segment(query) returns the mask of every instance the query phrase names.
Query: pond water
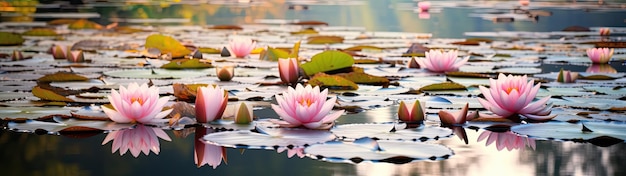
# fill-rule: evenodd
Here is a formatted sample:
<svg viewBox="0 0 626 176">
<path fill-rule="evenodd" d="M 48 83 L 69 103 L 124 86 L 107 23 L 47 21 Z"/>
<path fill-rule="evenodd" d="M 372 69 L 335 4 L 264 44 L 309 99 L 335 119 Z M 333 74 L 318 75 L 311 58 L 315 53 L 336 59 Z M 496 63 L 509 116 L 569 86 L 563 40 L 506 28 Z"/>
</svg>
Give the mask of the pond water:
<svg viewBox="0 0 626 176">
<path fill-rule="evenodd" d="M 528 35 L 532 37 L 520 39 L 522 44 L 548 43 L 548 53 L 497 51 L 531 61 L 507 63 L 512 61 L 506 59 L 491 61 L 504 64 L 486 68 L 479 65 L 462 67 L 460 71 L 496 73 L 500 68 L 514 68 L 501 72 L 521 74 L 528 72 L 548 81 L 553 81 L 553 77 L 543 76 L 564 68 L 577 72 L 589 72 L 595 66 L 582 60 L 582 49 L 590 46 L 577 42 L 587 40 L 601 40 L 596 34 L 597 27 L 611 27 L 612 33 L 608 41 L 623 42 L 622 38 L 626 32 L 626 5 L 621 1 L 606 1 L 601 5 L 588 1 L 551 1 L 531 2 L 529 9 L 542 11 L 537 18 L 519 17 L 509 9 L 519 1 L 432 1 L 431 10 L 426 14 L 417 12 L 416 1 L 387 0 L 287 1 L 273 0 L 246 2 L 235 1 L 125 2 L 89 2 L 82 4 L 36 1 L 0 1 L 2 12 L 0 16 L 2 31 L 23 31 L 31 25 L 36 26 L 57 18 L 54 13 L 66 18 L 69 12 L 80 12 L 91 20 L 104 25 L 116 22 L 121 26 L 143 26 L 195 42 L 199 46 L 221 46 L 223 41 L 192 40 L 194 35 L 206 34 L 211 40 L 222 39 L 200 31 L 193 27 L 226 24 L 258 29 L 258 23 L 274 25 L 292 20 L 318 20 L 340 29 L 325 31 L 341 35 L 351 30 L 404 32 L 389 34 L 393 40 L 405 40 L 409 43 L 427 43 L 444 48 L 450 47 L 443 38 L 458 38 L 487 37 L 501 41 L 500 46 L 518 42 L 512 35 Z M 133 156 L 130 151 L 122 155 L 114 149 L 115 143 L 106 141 L 107 132 L 47 134 L 43 131 L 24 132 L 20 129 L 9 129 L 11 110 L 2 109 L 3 128 L 0 132 L 0 169 L 4 175 L 268 175 L 541 175 L 626 175 L 626 169 L 620 162 L 626 160 L 626 145 L 623 140 L 602 147 L 590 141 L 546 137 L 528 138 L 510 132 L 494 133 L 486 127 L 502 123 L 471 123 L 460 129 L 467 135 L 464 141 L 460 131 L 449 136 L 423 141 L 429 144 L 441 144 L 454 152 L 450 157 L 432 160 L 427 158 L 400 164 L 367 161 L 356 164 L 347 160 L 338 163 L 318 160 L 308 157 L 289 156 L 288 151 L 278 152 L 272 149 L 246 149 L 226 147 L 210 151 L 225 154 L 220 166 L 197 166 L 193 156 L 204 128 L 197 125 L 176 128 L 162 127 L 171 141 L 152 137 L 160 144 L 153 151 Z M 599 88 L 580 90 L 541 90 L 545 94 L 551 94 L 558 114 L 556 121 L 567 121 L 569 117 L 587 113 L 592 115 L 571 117 L 581 121 L 602 121 L 612 118 L 619 127 L 604 133 L 621 140 L 626 133 L 623 91 L 624 81 L 626 50 L 616 48 L 613 62 L 598 70 L 608 71 L 612 81 L 582 80 L 572 86 L 556 85 L 545 82 L 548 88 L 571 88 L 608 87 L 617 91 L 590 95 L 585 92 L 602 92 Z M 2 106 L 29 109 L 23 104 L 38 105 L 24 102 L 38 99 L 30 94 L 16 101 L 5 99 L 12 93 L 32 89 L 19 87 L 38 85 L 34 80 L 45 74 L 68 70 L 68 63 L 41 61 L 48 66 L 36 66 L 34 62 L 14 63 L 5 59 L 2 64 Z M 362 95 L 374 95 L 370 103 L 358 104 L 365 111 L 347 113 L 337 120 L 337 125 L 377 122 L 391 122 L 397 119 L 398 100 L 413 100 L 418 97 L 393 90 L 379 90 L 379 86 L 361 86 L 361 90 L 355 92 Z M 154 83 L 167 93 L 174 81 L 216 83 L 239 90 L 252 89 L 262 96 L 283 92 L 284 87 L 275 86 L 259 87 L 252 85 L 254 81 L 243 79 L 264 79 L 254 75 L 277 71 L 263 67 L 269 63 L 252 60 L 239 61 L 230 59 L 225 63 L 236 62 L 241 75 L 233 79 L 242 85 L 216 81 L 214 70 L 199 70 L 210 75 L 192 79 L 154 79 Z M 399 70 L 387 63 L 376 66 L 359 65 L 374 73 L 394 78 L 403 86 L 391 87 L 397 89 L 420 85 L 414 82 L 440 80 L 441 76 L 414 70 Z M 93 81 L 114 73 L 103 73 L 118 68 L 132 68 L 145 59 L 112 60 L 114 53 L 97 53 L 113 61 L 94 62 L 93 70 L 73 68 Z M 52 43 L 45 41 L 57 39 L 43 38 L 19 47 L 1 47 L 0 53 L 9 53 L 15 49 L 39 51 L 32 59 L 52 59 L 51 55 L 43 53 L 47 48 L 36 46 Z M 267 104 L 277 102 L 266 98 L 259 101 L 245 101 L 255 103 L 255 116 L 262 118 L 278 118 Z M 454 101 L 467 101 L 462 97 L 477 97 L 478 88 L 468 86 L 468 93 L 446 92 L 439 96 Z M 426 126 L 438 127 L 439 123 L 436 113 L 439 109 L 457 109 L 435 104 L 429 107 Z M 570 26 L 585 26 L 593 30 L 582 37 L 576 34 L 556 32 Z M 602 98 L 598 104 L 613 105 L 614 109 L 603 107 L 592 102 L 566 102 L 568 97 L 579 98 Z M 311 56 L 325 47 L 304 45 L 301 55 Z M 269 45 L 278 43 L 275 38 L 261 34 L 260 42 Z M 66 34 L 67 39 L 87 38 L 92 32 Z M 464 46 L 458 47 L 487 55 L 494 51 Z M 403 37 L 432 33 L 431 41 Z M 147 82 L 147 79 L 123 78 L 109 79 L 123 83 L 132 81 Z M 397 55 L 407 50 L 408 46 L 386 50 Z M 405 61 L 409 59 L 381 54 L 385 59 Z M 281 40 L 281 46 L 293 46 L 292 40 Z M 142 42 L 146 39 L 139 35 L 127 39 Z M 513 17 L 513 22 L 494 22 L 494 18 L 505 21 Z M 573 45 L 556 45 L 560 39 Z M 86 85 L 61 83 L 60 87 Z M 564 60 L 563 57 L 580 58 L 576 61 Z M 527 141 L 510 145 L 509 140 Z M 209 57 L 220 58 L 219 54 L 204 54 Z M 530 33 L 507 33 L 512 31 L 525 31 Z M 326 47 L 340 48 L 344 45 L 331 45 Z M 435 97 L 436 91 L 423 97 Z M 249 31 L 243 31 L 244 35 L 251 35 Z M 491 134 L 490 139 L 480 138 Z M 386 39 L 380 40 L 398 45 Z M 410 79 L 421 76 L 425 79 Z M 18 11 L 7 8 L 14 6 Z M 420 75 L 405 77 L 406 74 Z M 97 54 L 87 54 L 95 58 Z"/>
</svg>

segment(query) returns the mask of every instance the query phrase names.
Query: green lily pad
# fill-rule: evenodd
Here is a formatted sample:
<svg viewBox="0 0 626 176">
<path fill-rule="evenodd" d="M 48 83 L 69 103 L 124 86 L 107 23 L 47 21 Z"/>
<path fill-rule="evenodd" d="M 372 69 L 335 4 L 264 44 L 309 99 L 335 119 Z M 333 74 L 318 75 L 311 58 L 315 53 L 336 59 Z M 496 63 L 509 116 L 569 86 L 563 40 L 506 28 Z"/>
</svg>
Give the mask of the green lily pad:
<svg viewBox="0 0 626 176">
<path fill-rule="evenodd" d="M 58 35 L 55 30 L 46 28 L 36 28 L 27 31 L 23 33 L 22 34 L 22 35 L 27 36 L 56 36 Z"/>
<path fill-rule="evenodd" d="M 207 68 L 211 68 L 213 67 L 210 62 L 206 62 L 206 60 L 196 59 L 190 59 L 184 58 L 186 59 L 177 59 L 173 60 L 166 64 L 161 66 L 161 68 L 168 69 L 196 69 Z"/>
<path fill-rule="evenodd" d="M 64 96 L 58 94 L 52 91 L 41 88 L 38 86 L 37 86 L 32 89 L 32 94 L 37 97 L 43 100 L 51 101 L 64 102 L 72 102 L 75 101 Z"/>
<path fill-rule="evenodd" d="M 355 83 L 347 79 L 340 76 L 333 75 L 329 75 L 324 73 L 318 73 L 311 78 L 308 83 L 313 86 L 319 86 L 323 88 L 327 88 L 335 90 L 357 90 L 359 86 Z"/>
<path fill-rule="evenodd" d="M 342 50 L 347 51 L 357 51 L 368 50 L 381 51 L 384 49 L 379 47 L 367 45 L 358 45 L 360 46 L 355 46 L 344 49 Z"/>
<path fill-rule="evenodd" d="M 318 34 L 319 32 L 313 29 L 308 28 L 310 29 L 304 29 L 299 31 L 293 32 L 290 33 L 293 35 L 307 35 Z"/>
<path fill-rule="evenodd" d="M 159 34 L 155 34 L 148 36 L 146 39 L 145 48 L 155 48 L 160 50 L 162 54 L 171 54 L 172 58 L 178 58 L 183 57 L 191 53 L 191 51 L 189 50 L 184 46 L 177 40 L 171 37 Z"/>
<path fill-rule="evenodd" d="M 358 72 L 351 72 L 349 73 L 345 73 L 337 74 L 337 76 L 340 76 L 352 81 L 353 82 L 359 84 L 378 85 L 388 85 L 390 82 L 387 78 L 378 76 L 374 76 L 366 73 Z"/>
<path fill-rule="evenodd" d="M 343 43 L 344 39 L 343 37 L 337 36 L 311 36 L 313 37 L 309 37 L 308 40 L 307 44 L 330 44 Z"/>
<path fill-rule="evenodd" d="M 304 71 L 306 75 L 313 75 L 317 73 L 330 71 L 350 67 L 354 64 L 354 60 L 352 56 L 343 52 L 337 51 L 326 51 L 313 55 L 310 62 L 305 63 L 300 66 Z"/>
<path fill-rule="evenodd" d="M 209 48 L 201 47 L 197 49 L 202 53 L 213 54 L 220 54 L 221 52 L 221 50 L 213 48 Z"/>
<path fill-rule="evenodd" d="M 24 41 L 24 40 L 21 35 L 16 34 L 7 32 L 0 32 L 0 38 L 3 40 L 0 40 L 0 46 L 6 46 L 21 45 Z"/>
<path fill-rule="evenodd" d="M 450 90 L 466 90 L 466 87 L 460 84 L 452 82 L 446 82 L 442 83 L 438 83 L 425 86 L 421 88 L 420 87 L 420 91 L 431 91 Z"/>
<path fill-rule="evenodd" d="M 59 72 L 52 74 L 48 74 L 36 80 L 39 82 L 57 82 L 76 81 L 86 81 L 89 79 L 88 78 L 77 74 L 66 72 Z"/>
</svg>

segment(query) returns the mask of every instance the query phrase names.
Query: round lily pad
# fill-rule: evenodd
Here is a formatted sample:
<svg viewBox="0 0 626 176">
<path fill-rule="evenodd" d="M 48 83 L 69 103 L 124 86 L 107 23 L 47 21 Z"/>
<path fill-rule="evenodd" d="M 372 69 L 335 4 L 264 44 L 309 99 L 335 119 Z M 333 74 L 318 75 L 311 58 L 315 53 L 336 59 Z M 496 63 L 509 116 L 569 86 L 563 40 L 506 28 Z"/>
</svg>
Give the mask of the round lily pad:
<svg viewBox="0 0 626 176">
<path fill-rule="evenodd" d="M 36 107 L 22 107 L 18 108 L 14 107 L 0 107 L 0 118 L 6 120 L 30 119 L 42 119 L 49 118 L 53 116 L 63 116 L 67 117 L 71 116 L 70 112 L 71 110 L 67 108 L 58 108 Z"/>
<path fill-rule="evenodd" d="M 379 123 L 357 124 L 352 124 L 340 125 L 330 130 L 337 136 L 344 138 L 356 139 L 366 137 L 383 140 L 401 140 L 424 141 L 432 139 L 436 140 L 440 138 L 448 137 L 452 135 L 452 130 L 445 128 L 429 126 L 423 126 L 416 128 L 406 128 L 406 123 L 396 123 L 391 122 L 387 123 Z"/>
<path fill-rule="evenodd" d="M 618 122 L 588 122 L 572 124 L 573 123 L 557 122 L 547 122 L 549 123 L 532 124 L 528 124 L 511 127 L 512 131 L 519 134 L 526 135 L 537 138 L 562 140 L 569 141 L 571 140 L 576 141 L 587 141 L 605 136 L 607 136 L 622 140 L 626 140 L 626 123 Z"/>
<path fill-rule="evenodd" d="M 291 146 L 295 147 L 302 146 L 307 146 L 313 144 L 334 140 L 336 137 L 328 131 L 320 130 L 314 130 L 295 128 L 266 128 L 257 126 L 257 128 L 253 131 L 228 131 L 208 134 L 201 139 L 208 143 L 228 147 L 250 149 L 274 149 L 274 148 Z"/>
<path fill-rule="evenodd" d="M 451 149 L 445 146 L 437 144 L 423 143 L 403 141 L 376 141 L 365 138 L 350 142 L 344 142 L 336 141 L 313 145 L 305 148 L 304 152 L 311 158 L 330 162 L 343 163 L 353 163 L 370 162 L 377 163 L 382 162 L 400 164 L 421 160 L 439 160 L 446 159 L 455 154 Z"/>
<path fill-rule="evenodd" d="M 96 130 L 111 131 L 131 128 L 135 124 L 122 124 L 109 121 L 80 120 L 72 119 L 65 119 L 58 117 L 54 117 L 54 122 L 46 122 L 34 120 L 29 120 L 24 123 L 9 122 L 8 127 L 10 129 L 21 132 L 33 132 L 36 130 L 41 129 L 46 131 L 51 134 L 55 134 L 62 131 L 92 131 Z"/>
</svg>

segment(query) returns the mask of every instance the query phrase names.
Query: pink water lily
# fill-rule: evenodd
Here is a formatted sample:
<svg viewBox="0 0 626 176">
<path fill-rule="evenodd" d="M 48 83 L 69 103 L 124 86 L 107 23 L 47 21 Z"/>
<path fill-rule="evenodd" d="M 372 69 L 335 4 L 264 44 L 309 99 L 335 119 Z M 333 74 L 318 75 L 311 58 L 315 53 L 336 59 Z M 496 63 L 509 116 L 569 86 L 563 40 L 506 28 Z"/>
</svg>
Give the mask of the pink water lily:
<svg viewBox="0 0 626 176">
<path fill-rule="evenodd" d="M 211 144 L 204 143 L 201 139 L 203 137 L 207 134 L 214 132 L 212 129 L 208 129 L 203 127 L 197 127 L 195 131 L 195 135 L 194 137 L 195 141 L 194 146 L 194 161 L 198 168 L 207 165 L 212 166 L 215 170 L 221 163 L 223 159 L 226 164 L 226 150 L 224 147 Z"/>
<path fill-rule="evenodd" d="M 609 36 L 611 32 L 610 28 L 601 28 L 597 31 L 599 31 L 599 35 L 604 36 Z"/>
<path fill-rule="evenodd" d="M 278 63 L 279 73 L 281 79 L 283 83 L 294 85 L 296 84 L 299 78 L 299 68 L 298 59 L 296 58 L 289 58 L 285 59 L 281 58 L 282 59 L 278 59 Z"/>
<path fill-rule="evenodd" d="M 561 69 L 557 77 L 557 82 L 564 83 L 573 83 L 577 80 L 578 76 L 578 72 L 572 72 L 568 70 L 565 70 Z"/>
<path fill-rule="evenodd" d="M 68 54 L 69 49 L 70 51 L 70 46 L 64 45 L 56 44 L 52 46 L 50 50 L 52 55 L 54 59 L 66 59 Z"/>
<path fill-rule="evenodd" d="M 417 3 L 419 13 L 420 12 L 428 12 L 430 8 L 431 4 L 429 1 L 421 1 Z"/>
<path fill-rule="evenodd" d="M 173 109 L 162 111 L 164 106 L 168 101 L 167 97 L 159 98 L 159 87 L 150 87 L 145 83 L 140 86 L 136 83 L 130 83 L 127 88 L 120 85 L 119 92 L 113 89 L 111 95 L 107 96 L 113 108 L 113 109 L 106 106 L 102 106 L 103 110 L 111 120 L 120 123 L 133 123 L 137 122 L 142 123 L 161 123 L 169 121 L 163 118 L 167 116 Z"/>
<path fill-rule="evenodd" d="M 73 51 L 69 51 L 67 54 L 66 59 L 70 62 L 78 63 L 79 62 L 83 62 L 85 61 L 83 51 L 81 50 L 75 50 Z"/>
<path fill-rule="evenodd" d="M 336 101 L 336 97 L 333 97 L 327 100 L 328 88 L 320 92 L 320 88 L 318 86 L 312 87 L 308 85 L 305 87 L 300 84 L 298 84 L 295 89 L 289 86 L 287 92 L 284 92 L 282 96 L 276 94 L 276 99 L 279 105 L 272 104 L 272 109 L 280 116 L 283 121 L 274 120 L 273 122 L 283 127 L 296 127 L 303 126 L 310 129 L 329 129 L 334 125 L 334 121 L 342 115 L 345 110 L 342 110 L 330 113 Z"/>
<path fill-rule="evenodd" d="M 485 146 L 489 146 L 495 142 L 496 147 L 499 152 L 505 148 L 509 151 L 516 149 L 523 149 L 527 146 L 531 147 L 534 151 L 536 145 L 534 140 L 530 138 L 520 136 L 510 131 L 502 132 L 483 131 L 478 137 L 477 142 L 482 141 L 486 139 L 486 143 Z"/>
<path fill-rule="evenodd" d="M 228 92 L 217 85 L 211 85 L 204 87 L 197 87 L 197 94 L 195 102 L 196 120 L 200 123 L 205 123 L 213 121 L 221 118 L 226 108 L 228 99 Z"/>
<path fill-rule="evenodd" d="M 134 157 L 138 157 L 141 152 L 148 156 L 151 151 L 158 155 L 160 151 L 160 146 L 158 138 L 160 138 L 167 141 L 171 141 L 170 137 L 160 128 L 147 127 L 140 124 L 135 127 L 136 128 L 109 132 L 101 144 L 103 145 L 113 140 L 112 149 L 112 154 L 118 150 L 121 156 L 122 155 L 129 151 Z"/>
<path fill-rule="evenodd" d="M 249 38 L 243 38 L 237 37 L 239 38 L 234 38 L 229 41 L 229 49 L 232 55 L 233 55 L 238 58 L 243 58 L 247 56 L 251 53 L 251 51 L 255 49 L 256 45 L 256 42 Z"/>
<path fill-rule="evenodd" d="M 217 76 L 220 81 L 231 81 L 234 76 L 234 67 L 232 66 L 224 66 L 222 67 L 216 67 L 216 70 Z"/>
<path fill-rule="evenodd" d="M 592 62 L 592 63 L 601 64 L 605 64 L 609 62 L 614 52 L 614 50 L 612 47 L 611 49 L 607 48 L 591 48 L 586 50 L 587 51 L 587 55 Z"/>
<path fill-rule="evenodd" d="M 456 50 L 452 50 L 445 52 L 441 50 L 431 50 L 426 52 L 425 53 L 425 59 L 421 59 L 417 60 L 418 64 L 422 67 L 432 72 L 445 72 L 456 71 L 469 60 L 469 57 L 464 57 L 466 58 L 461 59 L 457 57 L 458 53 Z"/>
<path fill-rule="evenodd" d="M 452 112 L 445 110 L 440 110 L 438 114 L 440 118 L 442 124 L 447 125 L 454 125 L 463 124 L 467 122 L 465 121 L 471 120 L 477 117 L 479 115 L 475 112 L 471 112 L 468 114 L 469 105 L 467 102 L 466 104 L 461 110 L 456 112 Z"/>
<path fill-rule="evenodd" d="M 421 123 L 425 118 L 425 104 L 419 102 L 421 101 L 417 100 L 413 103 L 406 103 L 403 101 L 401 101 L 398 110 L 398 119 L 404 122 L 419 122 Z"/>
<path fill-rule="evenodd" d="M 482 86 L 478 87 L 485 98 L 478 98 L 479 102 L 483 105 L 483 107 L 500 117 L 505 118 L 516 118 L 515 115 L 519 114 L 533 120 L 544 121 L 554 118 L 557 115 L 550 115 L 552 107 L 545 104 L 550 98 L 550 96 L 545 97 L 535 102 L 531 102 L 536 96 L 541 84 L 539 83 L 533 87 L 533 80 L 528 81 L 527 76 L 515 76 L 511 75 L 505 76 L 504 74 L 500 73 L 497 80 L 490 78 L 490 87 L 488 88 Z"/>
</svg>

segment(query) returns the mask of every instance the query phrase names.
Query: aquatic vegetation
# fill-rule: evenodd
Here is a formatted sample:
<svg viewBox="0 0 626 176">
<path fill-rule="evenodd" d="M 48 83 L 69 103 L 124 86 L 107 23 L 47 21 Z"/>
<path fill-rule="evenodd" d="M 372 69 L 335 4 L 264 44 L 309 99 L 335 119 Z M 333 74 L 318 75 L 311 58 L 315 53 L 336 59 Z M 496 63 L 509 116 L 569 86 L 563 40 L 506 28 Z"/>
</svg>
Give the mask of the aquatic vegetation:
<svg viewBox="0 0 626 176">
<path fill-rule="evenodd" d="M 404 122 L 413 122 L 422 123 L 425 117 L 425 103 L 421 103 L 418 99 L 413 103 L 406 103 L 403 101 L 401 101 L 399 106 L 398 109 L 398 119 Z"/>
<path fill-rule="evenodd" d="M 459 51 L 453 50 L 448 51 L 436 50 L 430 50 L 425 53 L 426 58 L 417 60 L 418 63 L 421 67 L 433 72 L 445 72 L 456 71 L 469 60 L 469 57 L 465 57 L 464 59 L 459 59 L 457 56 Z"/>
<path fill-rule="evenodd" d="M 249 38 L 237 37 L 233 38 L 229 41 L 229 46 L 228 48 L 231 54 L 238 58 L 243 58 L 247 56 L 251 53 L 251 51 L 255 49 L 256 45 L 256 42 Z"/>
<path fill-rule="evenodd" d="M 545 97 L 535 102 L 532 102 L 536 96 L 541 83 L 534 85 L 533 80 L 528 81 L 527 75 L 521 76 L 505 75 L 500 73 L 497 80 L 490 78 L 490 87 L 479 86 L 481 92 L 485 98 L 479 98 L 478 100 L 483 107 L 502 118 L 509 118 L 516 119 L 518 114 L 522 115 L 529 119 L 534 120 L 543 121 L 551 119 L 555 117 L 555 115 L 550 115 L 551 110 L 551 106 L 545 104 L 550 98 L 550 96 Z"/>
<path fill-rule="evenodd" d="M 254 115 L 253 112 L 253 107 L 249 104 L 242 102 L 235 107 L 235 120 L 234 120 L 236 124 L 248 124 L 252 122 L 253 120 Z"/>
<path fill-rule="evenodd" d="M 171 141 L 171 139 L 162 129 L 154 127 L 149 127 L 139 124 L 132 129 L 113 131 L 107 134 L 101 145 L 103 145 L 113 140 L 112 147 L 112 154 L 118 150 L 119 150 L 120 155 L 124 155 L 128 150 L 134 157 L 138 157 L 141 152 L 148 156 L 151 151 L 158 155 L 160 151 L 160 147 L 159 138 L 167 141 Z"/>
<path fill-rule="evenodd" d="M 565 70 L 561 69 L 557 77 L 557 82 L 564 83 L 572 83 L 576 81 L 578 77 L 578 73 L 576 72 L 572 72 L 568 70 Z"/>
<path fill-rule="evenodd" d="M 587 55 L 592 62 L 592 63 L 597 64 L 604 64 L 608 63 L 613 55 L 614 51 L 614 49 L 604 48 L 589 48 L 591 49 L 587 49 Z"/>
<path fill-rule="evenodd" d="M 272 104 L 271 106 L 274 111 L 281 117 L 282 121 L 274 121 L 282 127 L 296 127 L 303 126 L 312 129 L 329 129 L 334 125 L 334 121 L 343 114 L 344 110 L 342 110 L 330 113 L 336 101 L 337 97 L 332 97 L 328 100 L 326 100 L 328 93 L 328 88 L 321 91 L 318 86 L 313 87 L 309 85 L 305 87 L 300 84 L 298 84 L 295 89 L 291 87 L 281 95 L 277 95 L 276 98 L 278 105 Z"/>
<path fill-rule="evenodd" d="M 120 123 L 157 123 L 166 122 L 168 119 L 162 119 L 172 111 L 172 109 L 162 110 L 168 99 L 167 97 L 159 98 L 159 88 L 154 86 L 149 87 L 144 82 L 141 86 L 133 82 L 128 85 L 128 87 L 120 86 L 119 91 L 113 90 L 108 97 L 112 107 L 102 106 L 102 110 L 106 113 L 109 118 L 114 121 Z"/>
<path fill-rule="evenodd" d="M 213 121 L 219 119 L 221 119 L 226 107 L 228 99 L 228 95 L 227 91 L 222 88 L 218 85 L 210 85 L 205 87 L 203 86 L 197 88 L 197 94 L 195 102 L 195 106 L 196 118 L 197 122 L 201 123 L 205 123 Z"/>
<path fill-rule="evenodd" d="M 288 58 L 284 59 L 280 58 L 279 60 L 278 58 L 278 64 L 279 74 L 282 81 L 282 82 L 287 84 L 294 85 L 296 84 L 299 78 L 299 66 L 298 59 L 296 58 Z"/>
<path fill-rule="evenodd" d="M 70 46 L 58 44 L 56 44 L 52 46 L 50 50 L 51 50 L 51 53 L 54 59 L 66 59 L 68 55 L 68 51 L 70 50 Z"/>
<path fill-rule="evenodd" d="M 68 51 L 67 55 L 66 57 L 69 62 L 77 63 L 81 62 L 85 62 L 84 55 L 82 50 L 77 50 L 79 51 Z"/>
<path fill-rule="evenodd" d="M 220 81 L 231 81 L 234 76 L 234 67 L 232 66 L 224 66 L 222 67 L 216 67 L 216 70 L 217 76 Z"/>
<path fill-rule="evenodd" d="M 469 103 L 466 103 L 466 104 L 461 110 L 456 112 L 452 112 L 445 110 L 440 110 L 438 114 L 442 124 L 447 125 L 454 125 L 465 124 L 467 120 L 471 120 L 477 116 L 478 116 L 478 113 L 472 113 L 468 114 Z"/>
</svg>

